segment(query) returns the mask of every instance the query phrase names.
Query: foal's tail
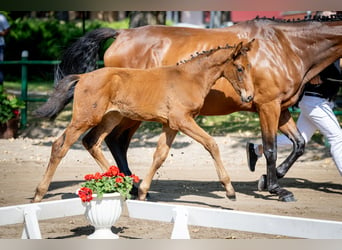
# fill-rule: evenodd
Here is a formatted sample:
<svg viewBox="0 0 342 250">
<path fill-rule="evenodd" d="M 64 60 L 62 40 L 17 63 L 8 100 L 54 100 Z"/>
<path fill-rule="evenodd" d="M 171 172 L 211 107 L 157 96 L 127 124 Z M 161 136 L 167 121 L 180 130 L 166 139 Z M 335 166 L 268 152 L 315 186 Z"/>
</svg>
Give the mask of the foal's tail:
<svg viewBox="0 0 342 250">
<path fill-rule="evenodd" d="M 36 110 L 35 109 L 34 114 L 36 117 L 43 118 L 49 118 L 54 119 L 64 108 L 71 100 L 69 93 L 74 91 L 75 86 L 81 77 L 78 75 L 68 75 L 68 76 L 59 81 L 50 97 L 49 98 L 46 103 L 45 103 L 40 107 Z"/>
</svg>

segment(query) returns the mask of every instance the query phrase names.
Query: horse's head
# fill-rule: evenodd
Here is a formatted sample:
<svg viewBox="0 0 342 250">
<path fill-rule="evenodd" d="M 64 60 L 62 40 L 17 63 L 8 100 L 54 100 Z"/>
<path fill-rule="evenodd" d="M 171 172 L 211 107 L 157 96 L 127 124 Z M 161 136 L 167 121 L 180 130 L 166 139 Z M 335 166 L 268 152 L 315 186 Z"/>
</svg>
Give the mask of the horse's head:
<svg viewBox="0 0 342 250">
<path fill-rule="evenodd" d="M 248 59 L 247 53 L 251 48 L 254 39 L 244 45 L 242 41 L 234 48 L 232 54 L 231 52 L 231 57 L 226 66 L 224 70 L 223 75 L 232 85 L 236 92 L 240 95 L 243 102 L 249 102 L 253 100 L 254 96 L 254 87 L 251 75 L 251 67 L 250 63 Z"/>
</svg>

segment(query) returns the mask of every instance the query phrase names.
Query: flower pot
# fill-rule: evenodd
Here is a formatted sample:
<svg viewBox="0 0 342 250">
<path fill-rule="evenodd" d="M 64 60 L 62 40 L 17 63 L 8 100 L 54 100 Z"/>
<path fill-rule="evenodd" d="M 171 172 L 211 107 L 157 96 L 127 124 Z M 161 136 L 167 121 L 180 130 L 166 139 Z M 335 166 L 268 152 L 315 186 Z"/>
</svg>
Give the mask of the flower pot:
<svg viewBox="0 0 342 250">
<path fill-rule="evenodd" d="M 5 122 L 7 123 L 0 123 L 0 139 L 3 139 L 16 138 L 18 134 L 19 124 L 19 117 L 15 117 Z"/>
<path fill-rule="evenodd" d="M 119 237 L 111 231 L 111 228 L 115 223 L 120 216 L 122 211 L 123 201 L 122 197 L 121 197 L 120 193 L 108 193 L 102 195 L 104 196 L 98 199 L 96 194 L 92 194 L 93 198 L 90 202 L 82 202 L 86 207 L 85 215 L 90 224 L 95 227 L 95 232 L 87 237 L 90 239 L 118 239 Z"/>
</svg>

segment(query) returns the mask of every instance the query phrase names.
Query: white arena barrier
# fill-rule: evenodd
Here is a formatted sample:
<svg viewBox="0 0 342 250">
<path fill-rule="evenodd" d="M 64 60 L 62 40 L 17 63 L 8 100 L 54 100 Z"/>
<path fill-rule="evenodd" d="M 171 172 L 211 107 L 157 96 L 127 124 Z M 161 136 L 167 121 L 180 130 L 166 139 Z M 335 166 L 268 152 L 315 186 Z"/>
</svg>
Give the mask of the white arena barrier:
<svg viewBox="0 0 342 250">
<path fill-rule="evenodd" d="M 187 227 L 189 225 L 218 228 L 267 234 L 288 236 L 292 237 L 316 239 L 342 239 L 342 222 L 336 221 L 322 220 L 264 214 L 229 210 L 206 208 L 191 206 L 186 206 L 129 200 L 127 203 L 130 218 L 137 218 L 149 220 L 154 220 L 175 223 L 171 238 L 189 238 L 189 233 Z"/>
<path fill-rule="evenodd" d="M 196 207 L 143 201 L 127 200 L 126 202 L 130 218 L 151 220 L 174 223 L 171 239 L 190 239 L 188 225 L 193 225 L 207 227 L 211 227 L 234 230 L 302 238 L 319 239 L 342 239 L 342 222 L 338 221 L 321 220 L 283 216 L 219 209 Z M 69 199 L 3 207 L 0 207 L 0 226 L 20 223 L 24 223 L 22 238 L 27 239 L 41 239 L 42 237 L 39 226 L 39 220 L 65 217 L 84 214 L 85 208 L 79 198 Z"/>
<path fill-rule="evenodd" d="M 24 227 L 22 235 L 22 239 L 40 239 L 42 238 L 39 226 L 38 220 L 43 220 L 48 219 L 59 218 L 84 214 L 85 209 L 80 198 L 75 198 L 71 199 L 67 199 L 61 200 L 27 204 L 23 205 L 17 205 L 5 207 L 0 207 L 0 226 L 20 223 L 24 223 Z"/>
</svg>

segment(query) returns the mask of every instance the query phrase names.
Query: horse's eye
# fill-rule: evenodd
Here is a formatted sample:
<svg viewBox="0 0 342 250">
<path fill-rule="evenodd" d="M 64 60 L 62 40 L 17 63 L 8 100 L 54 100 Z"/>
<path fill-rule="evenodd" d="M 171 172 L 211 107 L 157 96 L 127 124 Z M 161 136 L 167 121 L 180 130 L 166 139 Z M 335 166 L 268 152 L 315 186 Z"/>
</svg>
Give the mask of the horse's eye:
<svg viewBox="0 0 342 250">
<path fill-rule="evenodd" d="M 237 70 L 239 73 L 243 72 L 243 67 L 239 66 L 238 65 Z"/>
</svg>

